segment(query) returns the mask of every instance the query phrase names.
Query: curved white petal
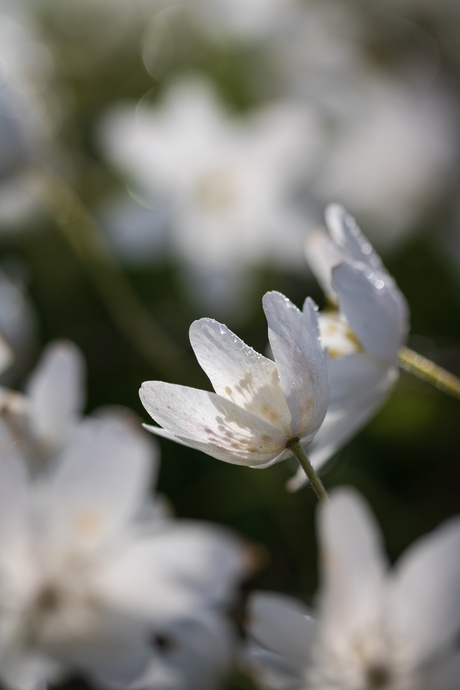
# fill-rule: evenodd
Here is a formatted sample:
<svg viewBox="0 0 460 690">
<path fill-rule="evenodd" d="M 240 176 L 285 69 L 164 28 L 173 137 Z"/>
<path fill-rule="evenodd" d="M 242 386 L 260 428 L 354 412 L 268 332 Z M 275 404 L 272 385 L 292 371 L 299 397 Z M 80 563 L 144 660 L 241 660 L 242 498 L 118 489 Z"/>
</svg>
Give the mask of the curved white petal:
<svg viewBox="0 0 460 690">
<path fill-rule="evenodd" d="M 334 242 L 345 254 L 348 260 L 361 262 L 373 271 L 379 271 L 386 272 L 381 260 L 366 237 L 362 234 L 354 218 L 346 212 L 344 208 L 338 204 L 331 204 L 327 206 L 325 213 L 326 222 Z"/>
<path fill-rule="evenodd" d="M 279 455 L 285 447 L 287 437 L 280 430 L 226 399 L 207 391 L 156 381 L 143 382 L 140 392 L 141 401 L 151 416 L 169 432 L 190 446 L 201 450 L 218 459 L 235 464 L 250 465 L 264 464 Z"/>
<path fill-rule="evenodd" d="M 370 353 L 391 363 L 395 361 L 398 350 L 405 338 L 407 330 L 407 325 L 405 317 L 406 312 L 404 299 L 392 282 L 387 280 L 383 274 L 372 274 L 366 267 L 344 263 L 333 269 L 333 283 L 338 293 L 340 308 L 362 344 Z"/>
<path fill-rule="evenodd" d="M 5 643 L 1 639 L 0 664 L 0 678 L 4 687 L 16 690 L 42 690 L 52 681 L 59 677 L 61 669 L 57 661 L 50 658 L 44 654 L 17 644 L 17 640 L 11 640 Z"/>
<path fill-rule="evenodd" d="M 40 484 L 46 528 L 50 535 L 59 540 L 67 540 L 74 545 L 94 546 L 132 519 L 143 505 L 148 487 L 155 450 L 149 439 L 132 421 L 116 414 L 100 419 L 86 419 L 74 434 L 71 441 Z"/>
<path fill-rule="evenodd" d="M 377 398 L 382 397 L 398 376 L 398 370 L 394 367 L 389 367 L 386 362 L 376 358 L 364 352 L 349 355 L 329 360 L 330 398 L 328 412 L 348 408 L 370 404 Z"/>
<path fill-rule="evenodd" d="M 197 615 L 176 619 L 163 626 L 155 626 L 155 633 L 167 643 L 154 649 L 154 657 L 146 672 L 130 686 L 129 690 L 148 690 L 154 688 L 163 690 L 214 690 L 219 687 L 224 673 L 228 668 L 232 659 L 236 640 L 234 632 L 230 624 L 220 612 L 201 611 Z"/>
<path fill-rule="evenodd" d="M 200 365 L 209 377 L 216 393 L 280 429 L 288 436 L 290 432 L 290 414 L 280 382 L 277 368 L 274 362 L 258 353 L 248 346 L 225 326 L 211 319 L 204 318 L 194 322 L 190 328 L 190 341 Z"/>
<path fill-rule="evenodd" d="M 185 521 L 162 522 L 159 528 L 144 538 L 126 546 L 101 579 L 100 586 L 107 602 L 115 602 L 117 607 L 141 616 L 159 625 L 169 621 L 174 617 L 188 615 L 198 610 L 202 611 L 229 604 L 233 597 L 234 589 L 249 568 L 247 553 L 243 543 L 223 528 Z"/>
<path fill-rule="evenodd" d="M 249 618 L 248 631 L 258 644 L 270 651 L 278 653 L 290 660 L 303 665 L 307 665 L 311 653 L 311 649 L 317 633 L 317 622 L 311 618 L 309 610 L 300 601 L 279 594 L 258 592 L 252 595 L 249 604 Z"/>
<path fill-rule="evenodd" d="M 281 655 L 265 650 L 256 643 L 251 640 L 247 646 L 246 660 L 246 664 L 250 673 L 258 683 L 257 687 L 266 688 L 272 690 L 294 690 L 300 687 L 304 672 L 304 668 Z"/>
<path fill-rule="evenodd" d="M 267 318 L 270 344 L 275 358 L 281 383 L 291 415 L 291 436 L 302 438 L 315 432 L 323 420 L 326 413 L 328 401 L 328 380 L 326 355 L 321 348 L 315 304 L 310 300 L 306 300 L 303 313 L 281 293 L 269 292 L 263 297 L 263 306 Z"/>
<path fill-rule="evenodd" d="M 55 450 L 63 441 L 75 426 L 84 402 L 84 395 L 83 382 L 85 365 L 80 351 L 72 342 L 56 342 L 51 344 L 45 349 L 38 365 L 28 382 L 27 391 L 29 398 L 30 422 L 32 430 L 47 451 Z"/>
<path fill-rule="evenodd" d="M 389 624 L 401 638 L 402 650 L 414 664 L 435 654 L 451 643 L 460 630 L 460 517 L 448 522 L 427 536 L 420 539 L 398 560 L 390 588 L 390 597 Z"/>
<path fill-rule="evenodd" d="M 382 611 L 382 589 L 386 566 L 386 562 L 381 545 L 381 537 L 377 526 L 365 503 L 355 491 L 346 488 L 337 490 L 331 494 L 330 504 L 319 513 L 319 537 L 323 578 L 320 602 L 322 634 L 324 643 L 341 655 L 346 654 L 354 639 L 365 638 L 367 630 L 372 629 L 379 621 Z"/>
<path fill-rule="evenodd" d="M 308 234 L 305 243 L 305 253 L 307 261 L 318 282 L 330 301 L 337 303 L 337 298 L 336 292 L 332 284 L 332 269 L 341 263 L 346 259 L 345 253 L 333 242 L 324 230 L 314 230 Z"/>
</svg>

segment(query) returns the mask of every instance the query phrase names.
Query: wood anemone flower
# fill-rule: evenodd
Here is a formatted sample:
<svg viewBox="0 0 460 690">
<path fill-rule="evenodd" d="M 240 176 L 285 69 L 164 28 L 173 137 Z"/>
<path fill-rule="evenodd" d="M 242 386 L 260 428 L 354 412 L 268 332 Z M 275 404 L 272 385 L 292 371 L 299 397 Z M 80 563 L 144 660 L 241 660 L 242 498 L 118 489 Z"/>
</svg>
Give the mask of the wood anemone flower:
<svg viewBox="0 0 460 690">
<path fill-rule="evenodd" d="M 321 347 L 317 316 L 317 307 L 311 299 L 306 300 L 302 312 L 280 292 L 269 292 L 264 296 L 263 305 L 267 320 L 269 340 L 275 361 L 266 358 L 249 347 L 225 326 L 211 319 L 204 318 L 194 322 L 190 329 L 190 341 L 199 363 L 211 380 L 215 393 L 158 381 L 144 382 L 140 391 L 141 400 L 148 412 L 162 427 L 146 426 L 149 431 L 202 451 L 216 458 L 230 463 L 255 467 L 265 467 L 293 455 L 287 445 L 296 440 L 304 447 L 310 443 L 323 421 L 328 406 L 328 377 L 326 356 Z"/>
</svg>

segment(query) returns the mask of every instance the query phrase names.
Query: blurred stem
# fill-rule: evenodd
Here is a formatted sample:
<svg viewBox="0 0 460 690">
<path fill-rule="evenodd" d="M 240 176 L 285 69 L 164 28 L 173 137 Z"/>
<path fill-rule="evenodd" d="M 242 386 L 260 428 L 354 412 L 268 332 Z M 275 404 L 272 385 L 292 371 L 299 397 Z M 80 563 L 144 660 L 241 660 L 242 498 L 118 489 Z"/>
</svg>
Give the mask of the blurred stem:
<svg viewBox="0 0 460 690">
<path fill-rule="evenodd" d="M 69 243 L 75 254 L 86 270 L 113 320 L 120 330 L 145 361 L 157 368 L 171 368 L 176 375 L 183 367 L 179 357 L 183 353 L 176 343 L 155 323 L 152 316 L 142 303 L 111 252 L 99 227 L 94 218 L 75 193 L 56 175 L 48 169 L 42 167 L 37 181 L 26 186 L 34 199 L 46 210 Z"/>
<path fill-rule="evenodd" d="M 421 355 L 413 351 L 406 347 L 402 347 L 398 354 L 399 366 L 410 373 L 428 382 L 440 390 L 460 400 L 460 379 Z"/>
<path fill-rule="evenodd" d="M 291 440 L 285 446 L 290 449 L 299 462 L 306 474 L 310 482 L 313 489 L 322 505 L 325 506 L 328 504 L 329 500 L 327 493 L 321 481 L 300 444 L 298 440 Z"/>
</svg>

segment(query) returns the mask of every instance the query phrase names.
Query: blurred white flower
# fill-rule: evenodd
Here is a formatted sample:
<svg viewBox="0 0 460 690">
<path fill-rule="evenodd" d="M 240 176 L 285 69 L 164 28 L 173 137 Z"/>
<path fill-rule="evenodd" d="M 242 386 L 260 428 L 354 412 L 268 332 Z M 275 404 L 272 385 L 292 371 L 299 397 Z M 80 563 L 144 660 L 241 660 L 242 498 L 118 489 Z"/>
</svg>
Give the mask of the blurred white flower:
<svg viewBox="0 0 460 690">
<path fill-rule="evenodd" d="M 65 446 L 81 421 L 81 414 L 84 403 L 84 362 L 80 351 L 72 342 L 56 341 L 46 348 L 26 387 L 26 395 L 23 396 L 7 389 L 1 390 L 0 398 L 1 418 L 3 425 L 2 443 L 10 444 L 11 440 L 19 443 L 23 457 L 34 471 L 43 467 L 47 461 Z"/>
<path fill-rule="evenodd" d="M 322 128 L 322 140 L 317 160 L 318 168 L 308 188 L 311 203 L 322 206 L 333 197 L 367 222 L 373 239 L 383 248 L 390 248 L 415 228 L 456 181 L 458 154 L 458 99 L 440 77 L 441 61 L 434 37 L 405 20 L 407 35 L 404 57 L 394 65 L 378 66 L 370 47 L 378 36 L 385 36 L 385 28 L 379 25 L 379 17 L 390 21 L 386 29 L 397 24 L 388 7 L 386 13 L 372 12 L 372 1 L 364 6 L 339 0 L 311 0 L 292 7 L 273 35 L 271 49 L 273 68 L 279 91 L 289 97 L 296 96 L 313 108 Z M 421 56 L 416 48 L 411 55 L 410 41 L 416 45 L 419 39 L 431 43 L 432 49 Z M 440 4 L 428 2 L 438 11 Z M 397 58 L 398 52 L 394 50 L 391 57 Z"/>
<path fill-rule="evenodd" d="M 356 74 L 357 84 L 351 85 L 349 93 L 343 92 L 340 110 L 332 117 L 335 121 L 334 134 L 330 137 L 314 187 L 319 200 L 325 202 L 333 197 L 365 219 L 369 226 L 375 226 L 374 234 L 382 247 L 390 246 L 412 229 L 424 212 L 440 198 L 452 179 L 456 161 L 457 139 L 454 105 L 441 91 L 421 92 L 409 84 L 362 68 Z"/>
<path fill-rule="evenodd" d="M 159 251 L 155 233 L 162 232 L 158 219 L 164 224 L 164 208 L 168 209 L 170 233 L 169 246 L 192 273 L 191 290 L 205 282 L 202 296 L 212 300 L 214 292 L 208 288 L 210 281 L 228 276 L 228 288 L 237 289 L 249 267 L 267 264 L 300 267 L 305 221 L 293 199 L 308 175 L 318 142 L 316 119 L 307 108 L 300 108 L 290 102 L 281 102 L 245 116 L 227 113 L 209 84 L 204 81 L 190 80 L 170 87 L 163 100 L 155 109 L 124 107 L 108 112 L 99 129 L 100 142 L 108 158 L 136 181 L 139 190 L 132 193 L 152 208 L 151 233 L 153 252 Z M 145 232 L 145 253 L 149 251 L 148 236 Z"/>
<path fill-rule="evenodd" d="M 30 197 L 21 184 L 22 176 L 34 174 L 28 167 L 34 158 L 43 153 L 49 148 L 55 128 L 58 111 L 55 84 L 52 90 L 53 66 L 50 52 L 38 39 L 30 15 L 20 3 L 3 3 L 0 7 L 0 226 L 4 229 L 14 229 L 36 209 Z"/>
<path fill-rule="evenodd" d="M 391 570 L 382 549 L 380 533 L 363 500 L 351 489 L 339 489 L 332 494 L 329 506 L 319 514 L 319 530 L 322 578 L 316 623 L 300 603 L 267 594 L 260 594 L 253 599 L 250 614 L 250 631 L 256 643 L 251 653 L 253 666 L 260 669 L 266 687 L 275 689 L 366 690 L 377 688 L 388 690 L 453 690 L 458 687 L 460 675 L 460 656 L 454 643 L 460 629 L 460 522 L 458 518 L 448 522 L 410 547 Z"/>
<path fill-rule="evenodd" d="M 223 530 L 208 526 L 154 517 L 151 511 L 142 519 L 142 510 L 148 498 L 153 447 L 130 422 L 113 413 L 99 419 L 86 418 L 48 471 L 31 480 L 14 445 L 4 456 L 0 465 L 1 508 L 0 525 L 0 675 L 6 686 L 20 690 L 39 687 L 72 671 L 79 671 L 103 684 L 122 684 L 132 681 L 148 667 L 155 668 L 156 655 L 162 644 L 155 639 L 176 622 L 215 611 L 230 599 L 233 587 L 244 570 L 242 545 Z M 168 662 L 160 656 L 162 666 Z"/>
<path fill-rule="evenodd" d="M 201 319 L 193 323 L 190 329 L 190 340 L 198 361 L 211 380 L 215 393 L 157 381 L 144 382 L 140 392 L 141 399 L 149 414 L 165 428 L 147 426 L 150 431 L 207 453 L 216 458 L 235 464 L 264 467 L 291 456 L 292 452 L 287 447 L 288 441 L 297 440 L 304 446 L 309 444 L 320 426 L 326 412 L 328 400 L 327 363 L 320 343 L 315 304 L 307 298 L 302 312 L 280 293 L 270 292 L 264 296 L 263 304 L 268 324 L 269 338 L 275 362 L 255 352 L 223 325 L 211 319 Z"/>
<path fill-rule="evenodd" d="M 224 671 L 229 669 L 236 644 L 235 632 L 226 619 L 218 612 L 207 611 L 187 618 L 175 620 L 161 628 L 161 634 L 157 636 L 156 651 L 155 657 L 141 677 L 129 686 L 129 690 L 216 690 L 220 685 Z"/>
<path fill-rule="evenodd" d="M 234 637 L 221 609 L 231 602 L 234 587 L 247 569 L 246 554 L 241 543 L 221 528 L 168 518 L 159 501 L 150 499 L 149 492 L 158 463 L 154 446 L 126 413 L 107 411 L 96 417 L 81 419 L 83 362 L 80 352 L 70 343 L 55 343 L 48 348 L 27 386 L 28 394 L 23 396 L 3 389 L 0 401 L 3 426 L 0 449 L 0 680 L 12 690 L 35 690 L 72 672 L 79 672 L 103 685 L 124 685 L 149 677 L 148 688 L 194 690 L 186 671 L 198 664 L 204 686 L 221 674 L 229 662 Z M 201 645 L 212 635 L 215 655 L 207 660 Z M 163 686 L 161 678 L 172 678 L 177 685 Z"/>
<path fill-rule="evenodd" d="M 360 429 L 375 414 L 398 375 L 396 364 L 398 350 L 405 340 L 408 330 L 408 309 L 405 299 L 368 241 L 361 233 L 355 221 L 339 205 L 330 205 L 326 211 L 326 219 L 331 237 L 323 230 L 312 232 L 306 239 L 306 255 L 310 266 L 324 290 L 328 301 L 335 307 L 320 314 L 319 321 L 322 343 L 327 348 L 330 384 L 330 401 L 325 419 L 308 452 L 310 461 L 316 469 L 328 459 Z M 300 467 L 297 474 L 287 486 L 295 491 L 308 480 Z"/>
</svg>

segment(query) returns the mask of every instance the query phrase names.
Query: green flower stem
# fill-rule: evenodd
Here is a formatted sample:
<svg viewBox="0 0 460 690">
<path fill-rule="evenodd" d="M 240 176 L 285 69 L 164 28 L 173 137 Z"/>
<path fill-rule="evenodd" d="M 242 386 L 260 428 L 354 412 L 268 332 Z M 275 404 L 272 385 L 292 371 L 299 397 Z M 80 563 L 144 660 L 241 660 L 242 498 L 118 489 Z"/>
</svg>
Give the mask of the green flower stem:
<svg viewBox="0 0 460 690">
<path fill-rule="evenodd" d="M 400 367 L 412 374 L 415 375 L 431 384 L 440 390 L 460 400 L 460 379 L 444 369 L 438 366 L 428 359 L 406 347 L 402 347 L 399 351 L 398 356 L 398 362 Z"/>
<path fill-rule="evenodd" d="M 183 352 L 173 340 L 155 322 L 152 316 L 139 299 L 109 248 L 98 225 L 89 211 L 75 193 L 55 174 L 45 167 L 41 167 L 40 174 L 33 184 L 26 185 L 27 190 L 40 205 L 50 215 L 69 243 L 75 254 L 87 272 L 114 322 L 127 339 L 145 360 L 156 368 L 171 370 L 176 376 L 182 366 Z"/>
<path fill-rule="evenodd" d="M 322 505 L 325 506 L 330 502 L 326 491 L 320 479 L 301 446 L 298 440 L 291 440 L 285 446 L 290 449 L 299 462 L 306 474 L 310 482 L 313 489 Z"/>
</svg>

